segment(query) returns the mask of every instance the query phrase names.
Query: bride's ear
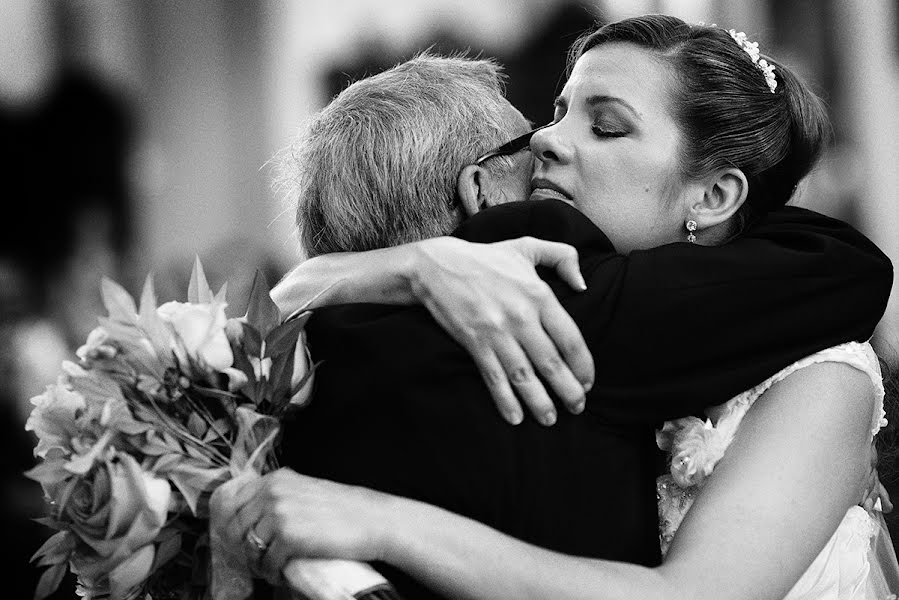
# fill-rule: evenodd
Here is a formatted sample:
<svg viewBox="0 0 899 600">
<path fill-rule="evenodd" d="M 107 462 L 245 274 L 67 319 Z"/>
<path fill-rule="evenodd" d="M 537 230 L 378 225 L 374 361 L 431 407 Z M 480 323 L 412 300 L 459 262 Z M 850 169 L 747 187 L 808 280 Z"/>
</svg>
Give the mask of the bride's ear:
<svg viewBox="0 0 899 600">
<path fill-rule="evenodd" d="M 466 214 L 466 217 L 470 217 L 477 213 L 482 208 L 485 201 L 486 192 L 484 188 L 485 182 L 485 177 L 484 170 L 479 166 L 472 164 L 463 168 L 457 179 L 457 195 L 461 205 Z"/>
<path fill-rule="evenodd" d="M 748 195 L 748 182 L 742 170 L 735 168 L 727 168 L 716 172 L 707 179 L 702 198 L 691 206 L 691 218 L 697 221 L 700 229 L 712 227 L 724 223 L 733 217 L 744 203 Z"/>
</svg>

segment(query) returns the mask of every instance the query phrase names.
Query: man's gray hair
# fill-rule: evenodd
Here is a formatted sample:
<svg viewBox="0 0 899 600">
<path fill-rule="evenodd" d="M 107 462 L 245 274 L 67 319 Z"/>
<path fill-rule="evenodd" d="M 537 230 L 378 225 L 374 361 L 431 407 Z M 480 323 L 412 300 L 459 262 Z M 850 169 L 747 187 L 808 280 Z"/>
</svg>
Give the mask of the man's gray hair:
<svg viewBox="0 0 899 600">
<path fill-rule="evenodd" d="M 527 130 L 528 122 L 504 99 L 501 67 L 494 61 L 422 54 L 389 70 L 351 84 L 311 121 L 306 129 L 278 159 L 278 186 L 296 206 L 296 218 L 303 247 L 308 256 L 341 251 L 364 251 L 448 234 L 465 216 L 455 201 L 457 175 L 478 156 Z"/>
</svg>

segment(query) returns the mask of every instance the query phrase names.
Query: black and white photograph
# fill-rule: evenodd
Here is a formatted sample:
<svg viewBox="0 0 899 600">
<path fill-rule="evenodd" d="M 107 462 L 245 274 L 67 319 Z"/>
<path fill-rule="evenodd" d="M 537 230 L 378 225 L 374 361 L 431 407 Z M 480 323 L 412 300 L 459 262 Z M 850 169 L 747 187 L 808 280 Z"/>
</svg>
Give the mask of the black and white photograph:
<svg viewBox="0 0 899 600">
<path fill-rule="evenodd" d="M 0 5 L 0 313 L 1 597 L 19 600 L 897 600 L 899 594 L 899 306 L 899 47 L 899 6 L 892 0 L 1 0 Z"/>
</svg>

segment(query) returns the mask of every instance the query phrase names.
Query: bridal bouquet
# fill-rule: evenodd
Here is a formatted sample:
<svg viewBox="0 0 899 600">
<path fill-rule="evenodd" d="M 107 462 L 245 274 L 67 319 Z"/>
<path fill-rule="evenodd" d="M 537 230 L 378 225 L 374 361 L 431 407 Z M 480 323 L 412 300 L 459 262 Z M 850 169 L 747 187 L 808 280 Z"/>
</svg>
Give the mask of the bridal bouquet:
<svg viewBox="0 0 899 600">
<path fill-rule="evenodd" d="M 225 317 L 225 288 L 213 295 L 198 260 L 189 284 L 188 303 L 170 302 L 157 306 L 151 277 L 147 279 L 138 307 L 126 291 L 111 280 L 103 280 L 102 295 L 108 313 L 77 352 L 79 363 L 65 362 L 59 380 L 31 401 L 35 406 L 25 428 L 37 434 L 35 454 L 43 460 L 26 475 L 41 483 L 49 504 L 49 515 L 40 521 L 57 531 L 36 553 L 33 560 L 46 567 L 34 597 L 44 598 L 56 589 L 68 568 L 77 575 L 80 597 L 155 600 L 209 597 L 209 496 L 219 485 L 249 470 L 264 473 L 277 467 L 272 449 L 282 415 L 307 401 L 312 374 L 302 332 L 308 313 L 283 322 L 261 276 L 256 276 L 246 317 L 231 320 Z"/>
</svg>

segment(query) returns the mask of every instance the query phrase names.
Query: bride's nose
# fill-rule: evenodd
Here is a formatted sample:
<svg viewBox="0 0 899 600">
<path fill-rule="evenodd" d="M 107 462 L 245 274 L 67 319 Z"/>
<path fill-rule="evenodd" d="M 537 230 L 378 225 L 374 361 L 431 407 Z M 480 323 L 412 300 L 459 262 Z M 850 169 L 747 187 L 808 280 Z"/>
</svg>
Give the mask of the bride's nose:
<svg viewBox="0 0 899 600">
<path fill-rule="evenodd" d="M 565 141 L 560 128 L 561 122 L 558 122 L 541 129 L 533 134 L 530 144 L 531 150 L 536 157 L 543 162 L 557 162 L 562 163 L 567 162 L 570 158 L 571 153 L 569 148 Z"/>
</svg>

